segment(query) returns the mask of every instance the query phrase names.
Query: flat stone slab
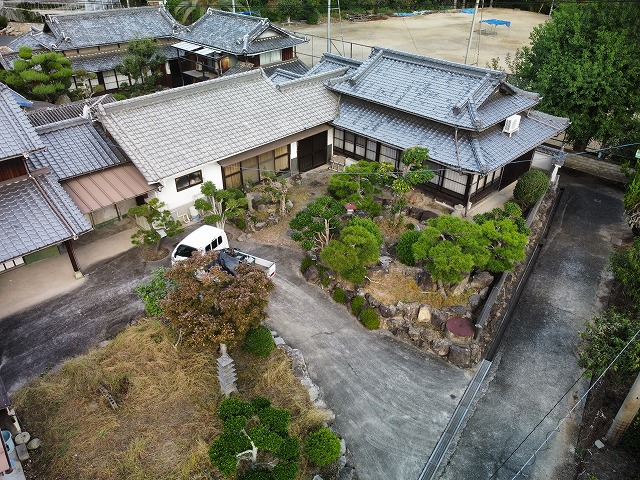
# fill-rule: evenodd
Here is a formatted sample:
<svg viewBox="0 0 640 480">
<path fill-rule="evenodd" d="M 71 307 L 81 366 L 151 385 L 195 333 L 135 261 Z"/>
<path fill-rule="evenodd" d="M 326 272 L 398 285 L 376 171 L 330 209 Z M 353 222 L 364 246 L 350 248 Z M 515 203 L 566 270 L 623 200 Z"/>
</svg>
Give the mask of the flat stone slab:
<svg viewBox="0 0 640 480">
<path fill-rule="evenodd" d="M 26 444 L 17 444 L 15 450 L 19 460 L 22 462 L 27 461 L 30 457 Z"/>
<path fill-rule="evenodd" d="M 475 328 L 473 324 L 469 319 L 461 317 L 452 317 L 447 321 L 446 326 L 447 337 L 457 343 L 468 343 L 473 339 L 475 332 Z"/>
</svg>

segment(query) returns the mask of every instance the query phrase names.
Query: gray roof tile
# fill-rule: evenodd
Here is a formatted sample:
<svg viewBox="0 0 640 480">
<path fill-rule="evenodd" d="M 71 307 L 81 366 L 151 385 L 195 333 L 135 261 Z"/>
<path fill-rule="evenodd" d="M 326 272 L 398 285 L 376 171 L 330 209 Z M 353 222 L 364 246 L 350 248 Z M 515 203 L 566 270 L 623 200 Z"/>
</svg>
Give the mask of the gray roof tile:
<svg viewBox="0 0 640 480">
<path fill-rule="evenodd" d="M 347 67 L 348 68 L 346 75 L 354 73 L 360 66 L 364 62 L 357 60 L 330 53 L 325 52 L 319 62 L 310 69 L 307 74 L 309 75 L 313 75 Z"/>
<path fill-rule="evenodd" d="M 294 58 L 294 59 L 286 61 L 273 65 L 265 67 L 262 67 L 265 73 L 270 78 L 276 70 L 286 71 L 297 75 L 301 76 L 307 73 L 309 69 L 307 65 L 298 58 Z"/>
<path fill-rule="evenodd" d="M 17 181 L 0 183 L 0 261 L 5 261 L 9 259 L 27 254 L 72 238 L 92 229 L 90 225 L 57 181 L 54 175 L 50 173 L 33 177 L 23 177 Z M 56 206 L 53 209 L 51 203 Z M 47 196 L 51 202 L 47 201 Z"/>
<path fill-rule="evenodd" d="M 55 37 L 41 31 L 32 29 L 31 31 L 12 40 L 8 45 L 9 48 L 17 52 L 22 46 L 28 46 L 34 50 L 49 49 L 55 42 Z"/>
<path fill-rule="evenodd" d="M 431 159 L 438 163 L 471 172 L 486 173 L 506 164 L 539 145 L 547 139 L 564 130 L 568 125 L 567 119 L 554 117 L 537 112 L 530 112 L 529 116 L 522 117 L 519 130 L 510 137 L 502 132 L 502 126 L 498 125 L 478 133 L 466 131 L 458 131 L 458 144 L 456 149 L 455 129 L 426 119 L 362 101 L 343 97 L 340 103 L 339 112 L 333 124 L 338 127 L 375 139 L 385 144 L 403 149 L 419 146 L 428 148 Z"/>
<path fill-rule="evenodd" d="M 205 15 L 189 26 L 174 34 L 176 38 L 215 49 L 227 53 L 238 55 L 248 54 L 253 55 L 265 52 L 287 48 L 306 42 L 305 39 L 272 24 L 268 19 L 217 10 L 208 9 Z"/>
<path fill-rule="evenodd" d="M 28 121 L 25 114 L 20 108 L 9 88 L 0 82 L 0 161 L 4 159 L 32 153 L 45 148 L 45 146 L 39 138 L 34 129 Z"/>
<path fill-rule="evenodd" d="M 55 38 L 53 49 L 58 50 L 82 48 L 92 46 L 122 43 L 141 38 L 157 38 L 170 37 L 180 26 L 163 7 L 138 7 L 76 13 L 46 15 L 45 31 Z"/>
<path fill-rule="evenodd" d="M 251 71 L 106 105 L 100 105 L 98 117 L 106 129 L 142 173 L 149 184 L 204 164 L 211 163 L 331 121 L 336 114 L 337 97 L 321 84 L 327 77 L 319 77 L 304 81 L 296 80 L 286 88 L 279 88 L 265 77 L 260 68 Z"/>
<path fill-rule="evenodd" d="M 480 131 L 493 125 L 513 114 L 519 113 L 537 104 L 539 100 L 539 95 L 513 88 L 506 81 L 506 74 L 502 72 L 375 47 L 370 57 L 353 73 L 327 83 L 329 88 L 340 93 L 383 105 L 441 123 L 466 129 Z"/>
<path fill-rule="evenodd" d="M 31 124 L 35 127 L 70 119 L 76 119 L 82 116 L 85 104 L 94 104 L 101 103 L 103 104 L 116 102 L 116 99 L 110 94 L 105 95 L 93 97 L 86 101 L 82 100 L 65 104 L 52 106 L 26 112 L 27 117 Z"/>
<path fill-rule="evenodd" d="M 47 151 L 30 156 L 28 163 L 31 171 L 45 167 L 51 168 L 59 180 L 62 180 L 106 168 L 125 162 L 127 161 L 114 147 L 110 147 L 97 131 L 90 120 L 81 117 L 39 127 L 36 130 L 47 147 Z"/>
</svg>

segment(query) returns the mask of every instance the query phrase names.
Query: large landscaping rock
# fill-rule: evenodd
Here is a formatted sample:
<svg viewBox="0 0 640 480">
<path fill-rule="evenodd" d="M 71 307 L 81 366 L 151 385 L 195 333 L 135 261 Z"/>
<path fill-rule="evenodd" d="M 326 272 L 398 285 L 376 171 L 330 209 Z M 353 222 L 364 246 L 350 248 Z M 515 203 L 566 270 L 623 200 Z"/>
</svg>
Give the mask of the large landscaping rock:
<svg viewBox="0 0 640 480">
<path fill-rule="evenodd" d="M 318 270 L 315 266 L 311 266 L 305 271 L 303 275 L 306 281 L 312 283 L 318 283 L 320 278 Z"/>
<path fill-rule="evenodd" d="M 455 365 L 464 368 L 468 368 L 471 364 L 471 355 L 470 348 L 466 346 L 455 345 L 451 345 L 449 349 L 448 358 L 449 362 Z"/>
<path fill-rule="evenodd" d="M 468 302 L 471 309 L 475 311 L 480 305 L 482 301 L 482 298 L 480 294 L 474 294 L 469 297 Z"/>
<path fill-rule="evenodd" d="M 433 281 L 429 272 L 425 270 L 420 270 L 416 275 L 415 279 L 418 286 L 421 290 L 426 291 L 434 291 L 437 289 L 437 285 L 435 281 Z"/>
<path fill-rule="evenodd" d="M 431 322 L 431 318 L 432 316 L 430 307 L 427 305 L 421 305 L 418 312 L 417 318 L 417 322 L 420 323 L 429 323 Z"/>
<path fill-rule="evenodd" d="M 471 279 L 470 286 L 475 289 L 481 290 L 491 285 L 494 279 L 494 278 L 489 272 L 483 271 L 475 274 Z"/>
<path fill-rule="evenodd" d="M 449 353 L 451 343 L 445 339 L 441 338 L 433 341 L 432 345 L 432 349 L 438 356 L 446 357 Z"/>
<path fill-rule="evenodd" d="M 403 315 L 406 320 L 413 323 L 417 320 L 418 312 L 420 308 L 420 304 L 416 302 L 408 303 L 398 302 L 397 305 L 398 310 L 402 312 Z"/>
<path fill-rule="evenodd" d="M 386 305 L 382 304 L 378 306 L 378 310 L 380 314 L 383 318 L 390 318 L 396 315 L 397 309 L 395 305 Z"/>
</svg>

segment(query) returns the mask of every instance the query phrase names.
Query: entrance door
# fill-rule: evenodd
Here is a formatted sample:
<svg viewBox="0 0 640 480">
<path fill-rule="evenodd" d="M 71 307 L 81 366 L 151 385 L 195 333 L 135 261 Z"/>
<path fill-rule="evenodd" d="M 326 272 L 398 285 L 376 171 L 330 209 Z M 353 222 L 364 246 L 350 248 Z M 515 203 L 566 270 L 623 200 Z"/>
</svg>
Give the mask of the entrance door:
<svg viewBox="0 0 640 480">
<path fill-rule="evenodd" d="M 325 164 L 327 161 L 327 131 L 325 131 L 304 139 L 298 142 L 298 164 L 300 172 L 304 172 Z"/>
<path fill-rule="evenodd" d="M 504 167 L 500 183 L 499 190 L 504 188 L 514 182 L 518 180 L 521 175 L 530 169 L 531 161 L 531 155 L 527 154 L 508 164 Z"/>
</svg>

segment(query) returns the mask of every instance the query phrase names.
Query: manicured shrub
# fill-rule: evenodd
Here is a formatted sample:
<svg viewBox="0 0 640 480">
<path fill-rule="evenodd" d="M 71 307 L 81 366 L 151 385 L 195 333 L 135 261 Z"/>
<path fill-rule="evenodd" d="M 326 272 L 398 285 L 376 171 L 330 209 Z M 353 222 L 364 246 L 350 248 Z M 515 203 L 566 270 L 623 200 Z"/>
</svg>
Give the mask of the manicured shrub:
<svg viewBox="0 0 640 480">
<path fill-rule="evenodd" d="M 263 425 L 267 426 L 271 430 L 277 433 L 286 435 L 287 433 L 291 418 L 291 415 L 289 411 L 283 409 L 279 409 L 271 407 L 267 407 L 258 412 L 258 416 Z"/>
<path fill-rule="evenodd" d="M 233 433 L 238 433 L 246 427 L 247 422 L 247 418 L 243 416 L 233 416 L 226 419 L 222 421 L 224 430 Z"/>
<path fill-rule="evenodd" d="M 311 259 L 308 257 L 304 257 L 301 263 L 300 271 L 303 274 L 307 272 L 311 266 L 313 266 L 315 262 Z"/>
<path fill-rule="evenodd" d="M 367 212 L 370 217 L 375 217 L 379 215 L 382 211 L 382 205 L 374 200 L 372 196 L 366 196 L 356 203 L 358 210 Z"/>
<path fill-rule="evenodd" d="M 297 462 L 288 462 L 280 461 L 274 468 L 272 472 L 274 480 L 295 480 L 299 468 Z"/>
<path fill-rule="evenodd" d="M 254 427 L 247 433 L 258 449 L 264 449 L 273 452 L 277 452 L 280 448 L 283 442 L 283 438 L 263 425 L 257 425 Z"/>
<path fill-rule="evenodd" d="M 248 331 L 243 346 L 244 350 L 254 355 L 261 357 L 268 357 L 275 347 L 275 344 L 270 330 L 264 326 L 259 326 L 258 328 Z"/>
<path fill-rule="evenodd" d="M 416 225 L 414 223 L 410 222 L 409 222 L 405 224 L 405 229 L 409 231 L 410 230 L 414 230 L 416 229 Z"/>
<path fill-rule="evenodd" d="M 242 416 L 248 418 L 254 414 L 252 406 L 249 404 L 236 397 L 231 397 L 223 400 L 218 407 L 218 416 L 223 422 L 235 416 Z"/>
<path fill-rule="evenodd" d="M 245 218 L 241 217 L 240 217 L 233 219 L 233 221 L 234 225 L 235 224 L 238 229 L 243 230 L 246 228 L 246 222 Z"/>
<path fill-rule="evenodd" d="M 373 220 L 366 218 L 355 217 L 348 222 L 347 226 L 359 226 L 363 227 L 370 233 L 374 236 L 379 246 L 383 243 L 383 238 L 379 228 Z"/>
<path fill-rule="evenodd" d="M 548 188 L 549 184 L 549 180 L 546 174 L 539 170 L 530 170 L 523 174 L 517 182 L 514 191 L 514 197 L 517 203 L 525 209 L 534 205 L 544 194 Z"/>
<path fill-rule="evenodd" d="M 277 453 L 277 455 L 280 459 L 290 461 L 297 462 L 300 456 L 300 443 L 298 439 L 293 437 L 285 437 Z"/>
<path fill-rule="evenodd" d="M 266 469 L 252 469 L 243 473 L 237 477 L 237 480 L 274 480 L 274 475 L 270 470 Z"/>
<path fill-rule="evenodd" d="M 240 433 L 224 432 L 215 439 L 210 448 L 208 454 L 212 463 L 220 472 L 224 477 L 230 477 L 236 472 L 237 462 L 236 454 L 247 450 L 251 448 L 250 442 L 246 436 Z"/>
<path fill-rule="evenodd" d="M 3 29 L 7 27 L 8 23 L 8 21 L 6 17 L 0 15 L 0 29 Z"/>
<path fill-rule="evenodd" d="M 254 412 L 258 413 L 262 410 L 268 407 L 270 407 L 271 403 L 269 400 L 263 397 L 258 396 L 250 400 L 250 403 L 253 408 Z"/>
<path fill-rule="evenodd" d="M 332 296 L 335 302 L 340 303 L 345 303 L 346 299 L 346 295 L 343 289 L 342 288 L 336 287 L 333 292 Z"/>
<path fill-rule="evenodd" d="M 372 308 L 368 308 L 363 310 L 360 316 L 360 321 L 367 329 L 372 330 L 377 330 L 380 326 L 380 322 L 379 317 L 376 311 Z"/>
<path fill-rule="evenodd" d="M 352 299 L 351 304 L 351 310 L 354 315 L 358 316 L 360 313 L 364 304 L 364 298 L 360 296 L 357 295 Z"/>
<path fill-rule="evenodd" d="M 413 230 L 408 230 L 401 235 L 396 245 L 396 253 L 400 262 L 406 265 L 412 266 L 415 264 L 415 260 L 413 252 L 413 245 L 421 235 L 419 231 Z"/>
<path fill-rule="evenodd" d="M 305 444 L 305 453 L 308 459 L 314 464 L 320 467 L 326 466 L 338 460 L 340 456 L 340 440 L 327 426 L 311 433 L 306 437 Z"/>
</svg>

